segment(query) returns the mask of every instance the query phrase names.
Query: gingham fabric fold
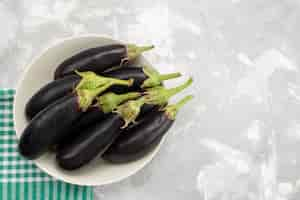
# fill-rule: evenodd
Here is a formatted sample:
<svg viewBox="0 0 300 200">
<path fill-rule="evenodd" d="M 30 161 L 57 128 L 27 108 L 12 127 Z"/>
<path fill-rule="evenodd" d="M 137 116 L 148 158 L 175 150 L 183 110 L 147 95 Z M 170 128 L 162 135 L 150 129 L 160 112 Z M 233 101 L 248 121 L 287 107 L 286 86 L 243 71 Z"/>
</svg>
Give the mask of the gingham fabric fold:
<svg viewBox="0 0 300 200">
<path fill-rule="evenodd" d="M 17 143 L 13 125 L 13 104 L 14 90 L 8 89 L 0 90 L 0 199 L 3 200 L 93 200 L 93 191 L 92 187 L 84 187 L 70 184 L 58 181 L 44 173 L 39 169 L 32 162 L 25 159 L 20 156 L 17 151 Z"/>
</svg>

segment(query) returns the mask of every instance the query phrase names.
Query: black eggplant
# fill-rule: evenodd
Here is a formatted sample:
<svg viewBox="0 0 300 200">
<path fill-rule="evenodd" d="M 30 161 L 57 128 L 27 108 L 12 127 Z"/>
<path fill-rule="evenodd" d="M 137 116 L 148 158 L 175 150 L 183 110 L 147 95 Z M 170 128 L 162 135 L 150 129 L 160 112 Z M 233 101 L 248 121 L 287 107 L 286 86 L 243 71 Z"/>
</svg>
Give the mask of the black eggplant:
<svg viewBox="0 0 300 200">
<path fill-rule="evenodd" d="M 153 140 L 153 141 L 137 151 L 133 153 L 124 152 L 120 152 L 115 149 L 114 150 L 110 149 L 113 147 L 109 146 L 111 147 L 102 155 L 102 159 L 115 164 L 119 164 L 126 163 L 138 160 L 142 158 L 155 149 L 156 146 L 160 143 L 164 136 L 163 134 L 161 137 L 158 137 Z M 122 135 L 123 135 L 123 133 L 119 134 Z"/>
<path fill-rule="evenodd" d="M 102 82 L 109 82 L 112 84 L 117 84 L 120 80 L 109 78 L 104 77 L 95 74 L 91 72 L 78 72 L 78 74 L 74 75 L 67 76 L 61 79 L 55 80 L 49 83 L 43 87 L 36 93 L 32 96 L 26 105 L 25 112 L 27 119 L 31 119 L 39 112 L 60 98 L 73 91 L 74 91 L 76 86 L 81 82 L 81 85 L 85 85 L 85 86 L 89 85 L 89 87 L 94 87 L 91 83 L 96 84 L 94 85 L 105 84 Z M 127 85 L 124 87 L 128 87 L 128 83 Z"/>
<path fill-rule="evenodd" d="M 125 84 L 130 85 L 133 80 L 127 80 L 129 81 L 115 79 L 105 83 L 100 84 L 102 79 L 98 75 L 95 79 L 90 78 L 81 80 L 77 86 L 76 93 L 66 96 L 56 101 L 48 106 L 36 115 L 30 122 L 23 132 L 19 144 L 19 150 L 21 154 L 29 159 L 34 159 L 38 157 L 50 147 L 54 146 L 61 140 L 66 137 L 71 133 L 67 131 L 86 109 L 89 107 L 93 100 L 98 95 L 104 91 L 113 84 Z"/>
<path fill-rule="evenodd" d="M 152 49 L 155 46 L 138 46 L 131 44 L 127 45 L 119 44 L 112 44 L 108 45 L 92 48 L 88 49 L 74 55 L 66 60 L 58 66 L 55 72 L 55 79 L 57 79 L 70 74 L 74 74 L 75 70 L 82 71 L 92 71 L 97 73 L 101 73 L 110 68 L 119 65 L 123 62 L 127 60 L 133 60 L 138 56 L 145 51 Z"/>
<path fill-rule="evenodd" d="M 79 82 L 80 80 L 80 76 L 76 75 L 71 75 L 58 80 L 53 81 L 49 83 L 37 91 L 30 99 L 26 105 L 25 112 L 26 116 L 28 119 L 32 119 L 35 115 L 46 107 L 60 98 L 72 92 L 72 91 Z"/>
<path fill-rule="evenodd" d="M 79 118 L 66 132 L 69 132 L 68 136 L 72 134 L 73 138 L 66 137 L 62 139 L 59 143 L 57 143 L 56 149 L 61 149 L 66 145 L 74 140 L 77 136 L 81 134 L 82 130 L 86 129 L 90 126 L 93 126 L 108 117 L 113 110 L 120 104 L 130 99 L 134 99 L 138 98 L 141 94 L 136 92 L 132 92 L 124 94 L 119 95 L 109 92 L 97 98 L 97 105 L 96 105 L 89 107 L 87 111 L 83 113 L 82 114 Z M 146 108 L 146 109 L 150 109 L 150 106 Z"/>
<path fill-rule="evenodd" d="M 115 86 L 111 87 L 109 90 L 116 93 L 123 93 L 131 91 L 140 91 L 142 87 L 143 88 L 153 87 L 161 85 L 164 80 L 167 80 L 179 77 L 182 75 L 180 73 L 160 74 L 155 70 L 152 68 L 147 66 L 141 67 L 134 67 L 131 66 L 127 67 L 123 67 L 107 72 L 102 75 L 106 76 L 121 79 L 126 79 L 131 78 L 135 81 L 131 87 Z"/>
<path fill-rule="evenodd" d="M 97 107 L 96 106 L 92 106 L 87 109 L 87 111 L 82 113 L 80 117 L 70 126 L 68 130 L 64 131 L 66 135 L 72 135 L 72 137 L 64 137 L 60 140 L 53 145 L 55 146 L 50 147 L 51 149 L 52 147 L 53 151 L 57 151 L 75 139 L 82 131 L 83 130 L 101 121 L 110 115 L 108 114 L 110 113 L 105 113 Z"/>
<path fill-rule="evenodd" d="M 105 119 L 95 125 L 81 131 L 80 135 L 75 138 L 71 143 L 67 144 L 58 150 L 56 157 L 58 163 L 63 169 L 72 170 L 79 168 L 85 164 L 89 162 L 98 155 L 104 152 L 108 147 L 117 137 L 122 131 L 121 127 L 123 126 L 124 122 L 121 116 L 115 113 L 110 113 Z"/>
<path fill-rule="evenodd" d="M 136 100 L 131 100 L 124 103 L 117 107 L 116 111 L 108 116 L 103 120 L 86 129 L 83 129 L 80 134 L 71 141 L 60 148 L 59 149 L 57 155 L 57 161 L 60 166 L 65 169 L 69 170 L 73 170 L 81 167 L 89 162 L 99 155 L 103 154 L 104 152 L 113 142 L 119 135 L 123 129 L 127 127 L 130 123 L 134 122 L 139 113 L 141 108 L 145 103 L 161 105 L 165 104 L 171 96 L 173 96 L 187 87 L 193 82 L 190 78 L 189 80 L 180 86 L 174 88 L 168 89 L 162 87 L 158 87 L 150 89 L 148 89 L 145 96 L 143 96 Z"/>
<path fill-rule="evenodd" d="M 35 116 L 23 132 L 19 142 L 19 152 L 25 157 L 29 159 L 34 159 L 38 157 L 43 153 L 51 146 L 53 145 L 62 138 L 66 136 L 64 135 L 66 128 L 71 126 L 74 121 L 78 119 L 82 112 L 80 110 L 78 102 L 78 97 L 73 94 L 72 95 L 68 95 L 58 100 L 43 110 Z"/>
<path fill-rule="evenodd" d="M 176 114 L 179 108 L 189 100 L 193 97 L 191 96 L 187 96 L 176 104 L 167 106 L 164 110 L 155 110 L 147 114 L 142 122 L 130 129 L 127 129 L 120 134 L 120 135 L 107 150 L 102 156 L 105 160 L 115 163 L 123 163 L 137 160 L 144 156 L 152 150 L 153 150 L 174 122 Z"/>
<path fill-rule="evenodd" d="M 71 132 L 72 132 L 73 138 L 73 139 L 67 138 L 65 138 L 59 142 L 57 148 L 60 149 L 74 139 L 76 136 L 81 134 L 82 130 L 94 125 L 100 122 L 110 115 L 110 112 L 104 112 L 103 110 L 103 106 L 102 106 L 96 105 L 98 106 L 92 106 L 88 108 L 88 110 L 81 115 L 78 120 L 77 119 L 69 130 L 66 131 Z M 130 128 L 136 125 L 142 121 L 143 117 L 142 116 L 150 112 L 155 109 L 159 109 L 160 107 L 161 106 L 150 104 L 144 104 L 141 108 L 141 110 L 136 120 L 137 122 L 133 124 L 129 124 L 127 128 L 125 129 Z M 134 92 L 132 92 L 131 97 L 132 95 L 132 100 L 133 99 L 139 96 L 139 93 L 134 94 Z M 129 94 L 128 92 L 126 95 Z"/>
</svg>

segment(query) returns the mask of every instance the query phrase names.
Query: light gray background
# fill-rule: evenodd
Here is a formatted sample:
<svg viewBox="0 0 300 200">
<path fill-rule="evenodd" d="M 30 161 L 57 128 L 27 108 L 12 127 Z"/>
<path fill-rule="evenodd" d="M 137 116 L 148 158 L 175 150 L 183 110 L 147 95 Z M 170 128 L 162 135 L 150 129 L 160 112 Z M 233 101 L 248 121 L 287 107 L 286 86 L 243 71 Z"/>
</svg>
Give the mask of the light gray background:
<svg viewBox="0 0 300 200">
<path fill-rule="evenodd" d="M 300 139 L 300 67 L 300 3 L 296 0 L 190 0 L 179 1 L 151 0 L 126 0 L 118 1 L 72 0 L 68 1 L 56 0 L 0 0 L 0 87 L 15 87 L 18 79 L 28 62 L 42 50 L 62 38 L 88 33 L 109 35 L 117 39 L 143 44 L 152 43 L 156 45 L 156 50 L 145 55 L 161 72 L 179 71 L 194 77 L 194 86 L 186 93 L 194 93 L 196 98 L 179 113 L 176 123 L 170 131 L 166 142 L 156 158 L 144 169 L 132 177 L 117 184 L 96 188 L 95 198 L 110 200 L 118 199 L 127 200 L 141 199 L 146 200 L 184 199 L 227 200 L 295 200 L 300 198 L 300 162 L 298 158 Z"/>
</svg>

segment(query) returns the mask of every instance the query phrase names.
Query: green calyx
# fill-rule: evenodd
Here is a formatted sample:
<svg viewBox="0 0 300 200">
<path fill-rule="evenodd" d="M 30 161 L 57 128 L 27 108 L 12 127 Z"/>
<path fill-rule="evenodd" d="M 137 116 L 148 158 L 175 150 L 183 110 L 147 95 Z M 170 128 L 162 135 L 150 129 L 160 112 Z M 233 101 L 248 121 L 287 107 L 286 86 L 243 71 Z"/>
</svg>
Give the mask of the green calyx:
<svg viewBox="0 0 300 200">
<path fill-rule="evenodd" d="M 132 100 L 128 101 L 125 103 L 118 106 L 115 112 L 119 114 L 123 119 L 125 122 L 125 123 L 122 127 L 122 128 L 126 128 L 130 123 L 135 123 L 135 119 L 136 119 L 140 112 L 141 106 L 145 103 L 143 97 L 140 97 L 140 98 L 136 100 Z"/>
<path fill-rule="evenodd" d="M 163 110 L 164 110 L 169 119 L 174 120 L 179 109 L 194 97 L 191 95 L 189 95 L 185 97 L 175 104 L 166 106 Z"/>
<path fill-rule="evenodd" d="M 154 48 L 154 45 L 144 46 L 138 46 L 134 44 L 130 44 L 126 45 L 127 47 L 127 54 L 128 58 L 126 59 L 131 60 L 132 60 L 139 56 L 141 54 L 146 51 L 148 51 Z"/>
<path fill-rule="evenodd" d="M 107 113 L 111 112 L 116 109 L 118 105 L 126 101 L 131 99 L 135 99 L 141 96 L 141 94 L 137 92 L 131 92 L 124 94 L 117 94 L 110 92 L 109 92 L 97 98 L 97 104 L 100 109 L 105 113 Z"/>
<path fill-rule="evenodd" d="M 131 86 L 133 83 L 133 79 L 126 80 L 122 80 L 118 79 L 104 77 L 96 74 L 93 72 L 87 71 L 89 72 L 80 72 L 76 71 L 77 74 L 82 77 L 81 81 L 78 84 L 75 89 L 79 99 L 79 107 L 84 111 L 86 111 L 88 107 L 92 104 L 93 100 L 100 94 L 113 85 L 122 85 Z"/>
<path fill-rule="evenodd" d="M 150 104 L 163 105 L 168 102 L 169 98 L 180 92 L 192 84 L 193 80 L 191 78 L 186 81 L 186 82 L 179 86 L 172 88 L 168 89 L 164 87 L 160 86 L 153 88 L 151 88 L 145 91 L 145 97 L 144 95 L 145 100 L 145 104 L 146 103 Z"/>
<path fill-rule="evenodd" d="M 108 81 L 106 80 L 100 76 L 99 76 L 95 73 L 90 71 L 84 72 L 75 71 L 77 75 L 79 75 L 81 78 L 80 82 L 77 84 L 75 89 L 77 90 L 82 89 L 92 89 L 96 88 L 100 85 L 102 85 L 106 83 Z"/>
<path fill-rule="evenodd" d="M 144 81 L 141 87 L 144 88 L 153 87 L 161 85 L 161 83 L 165 80 L 173 79 L 181 76 L 182 75 L 178 72 L 179 73 L 161 74 L 160 74 L 155 70 L 152 68 L 148 66 L 143 67 L 143 69 L 144 72 L 148 78 Z"/>
<path fill-rule="evenodd" d="M 132 85 L 134 80 L 132 79 L 127 80 L 123 80 L 112 78 L 102 76 L 95 73 L 91 71 L 81 72 L 75 71 L 81 78 L 80 82 L 77 85 L 75 89 L 77 90 L 82 89 L 94 89 L 100 86 L 102 86 L 107 84 L 118 85 L 125 85 L 130 86 Z"/>
<path fill-rule="evenodd" d="M 115 112 L 117 113 L 124 119 L 125 123 L 123 127 L 127 127 L 132 121 L 134 123 L 136 119 L 140 112 L 141 107 L 146 103 L 148 104 L 152 104 L 159 105 L 163 106 L 168 102 L 169 98 L 185 89 L 186 88 L 192 83 L 192 79 L 190 77 L 190 79 L 181 85 L 173 88 L 167 89 L 161 86 L 149 89 L 144 93 L 145 95 L 135 100 L 131 100 L 124 103 L 117 107 L 116 111 Z M 179 105 L 176 107 L 180 107 Z M 168 110 L 171 109 L 170 107 Z"/>
</svg>

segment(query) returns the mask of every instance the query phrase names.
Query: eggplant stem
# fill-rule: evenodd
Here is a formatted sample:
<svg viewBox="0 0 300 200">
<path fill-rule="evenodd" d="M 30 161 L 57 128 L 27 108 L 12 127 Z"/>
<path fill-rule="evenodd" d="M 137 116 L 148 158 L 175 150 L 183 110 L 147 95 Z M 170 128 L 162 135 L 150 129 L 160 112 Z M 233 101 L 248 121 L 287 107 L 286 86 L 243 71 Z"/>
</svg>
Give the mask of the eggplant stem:
<svg viewBox="0 0 300 200">
<path fill-rule="evenodd" d="M 168 89 L 167 92 L 166 92 L 169 97 L 173 96 L 178 93 L 185 89 L 192 84 L 193 80 L 192 78 L 189 78 L 186 82 L 181 85 L 174 88 Z"/>
<path fill-rule="evenodd" d="M 193 80 L 191 78 L 181 85 L 174 88 L 167 89 L 161 86 L 153 88 L 146 90 L 144 98 L 145 98 L 145 102 L 151 104 L 162 105 L 166 103 L 169 99 L 171 97 L 180 92 L 192 84 Z"/>
<path fill-rule="evenodd" d="M 119 85 L 132 86 L 133 82 L 134 84 L 134 80 L 133 78 L 127 79 L 129 80 L 124 80 L 111 78 L 107 78 L 110 83 L 115 85 Z"/>
<path fill-rule="evenodd" d="M 189 101 L 192 99 L 193 99 L 193 95 L 190 95 L 186 96 L 174 105 L 178 111 L 181 107 L 182 107 Z"/>
<path fill-rule="evenodd" d="M 146 90 L 145 95 L 141 97 L 136 100 L 131 100 L 125 103 L 118 106 L 115 112 L 119 114 L 123 119 L 125 123 L 123 127 L 121 128 L 127 127 L 129 123 L 131 123 L 135 121 L 140 112 L 141 106 L 146 103 L 151 104 L 159 105 L 163 105 L 167 103 L 170 97 L 180 92 L 186 88 L 192 83 L 192 79 L 191 78 L 181 85 L 174 88 L 169 89 L 163 88 L 165 87 L 160 86 Z M 178 104 L 178 108 L 185 103 L 186 100 Z M 174 118 L 176 114 L 175 112 L 174 116 Z M 174 110 L 176 107 L 172 109 Z"/>
<path fill-rule="evenodd" d="M 93 82 L 93 78 L 91 81 L 81 82 L 86 84 L 87 85 L 81 84 L 77 85 L 81 87 L 76 87 L 76 91 L 79 98 L 79 104 L 80 108 L 84 111 L 86 111 L 96 97 L 103 92 L 113 85 L 125 85 L 129 86 L 132 85 L 133 81 L 133 79 L 125 80 L 113 79 L 104 77 L 104 78 L 106 81 L 106 82 L 98 85 L 98 83 Z M 102 81 L 101 77 L 100 76 L 101 81 L 100 82 Z"/>
<path fill-rule="evenodd" d="M 120 102 L 124 102 L 130 99 L 134 99 L 139 97 L 142 95 L 138 92 L 129 92 L 129 93 L 117 95 L 119 96 L 119 100 Z"/>
<path fill-rule="evenodd" d="M 142 46 L 138 46 L 134 44 L 128 44 L 127 47 L 127 56 L 129 60 L 133 60 L 134 59 L 144 52 L 147 51 L 148 51 L 154 48 L 154 45 Z"/>
<path fill-rule="evenodd" d="M 176 73 L 162 74 L 161 73 L 158 77 L 160 81 L 168 80 L 180 77 L 181 75 L 182 74 L 178 72 Z"/>
<path fill-rule="evenodd" d="M 92 89 L 98 87 L 100 85 L 105 84 L 104 79 L 99 78 L 99 76 L 93 72 L 88 71 L 86 72 L 80 72 L 76 70 L 75 69 L 75 73 L 81 77 L 81 79 L 79 83 L 77 84 L 75 88 L 76 90 L 81 89 Z"/>
<path fill-rule="evenodd" d="M 114 84 L 131 86 L 132 85 L 134 80 L 133 79 L 125 80 L 118 79 L 105 77 L 100 75 L 97 75 L 96 73 L 89 71 L 84 72 L 80 72 L 76 70 L 75 72 L 81 77 L 81 79 L 79 83 L 77 84 L 76 89 L 94 89 L 101 86 L 106 84 L 109 82 L 113 83 Z"/>
<path fill-rule="evenodd" d="M 104 113 L 108 113 L 111 112 L 115 109 L 116 109 L 118 105 L 128 100 L 137 98 L 141 96 L 141 94 L 137 92 L 131 92 L 124 94 L 117 94 L 110 92 L 109 92 L 97 98 L 97 104 L 100 110 L 101 109 Z"/>
<path fill-rule="evenodd" d="M 179 109 L 189 101 L 193 98 L 193 95 L 190 95 L 186 96 L 180 100 L 180 101 L 175 104 L 169 105 L 164 108 L 165 112 L 169 119 L 174 120 L 176 117 L 176 115 Z"/>
<path fill-rule="evenodd" d="M 156 86 L 161 85 L 161 83 L 165 80 L 167 80 L 179 77 L 181 74 L 177 72 L 177 73 L 164 74 L 160 74 L 155 70 L 152 68 L 148 66 L 144 66 L 143 69 L 143 71 L 148 78 L 145 80 L 141 86 L 141 88 L 147 88 Z"/>
</svg>

